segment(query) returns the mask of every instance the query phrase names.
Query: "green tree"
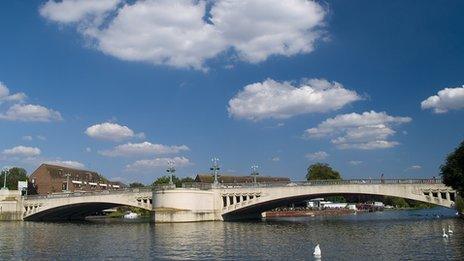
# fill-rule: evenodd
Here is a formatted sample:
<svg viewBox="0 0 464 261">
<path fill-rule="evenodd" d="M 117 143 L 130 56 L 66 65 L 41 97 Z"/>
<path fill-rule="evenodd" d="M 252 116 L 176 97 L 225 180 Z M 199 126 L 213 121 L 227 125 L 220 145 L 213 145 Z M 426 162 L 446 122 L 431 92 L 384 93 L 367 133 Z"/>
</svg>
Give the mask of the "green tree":
<svg viewBox="0 0 464 261">
<path fill-rule="evenodd" d="M 306 179 L 309 180 L 318 180 L 337 179 L 341 179 L 340 173 L 337 171 L 331 168 L 328 164 L 324 163 L 316 163 L 311 165 L 310 165 L 307 170 Z"/>
<path fill-rule="evenodd" d="M 145 185 L 139 182 L 132 182 L 134 183 L 130 183 L 129 186 L 131 188 L 138 188 L 145 187 Z"/>
<path fill-rule="evenodd" d="M 6 185 L 8 189 L 13 190 L 17 190 L 18 188 L 18 181 L 28 181 L 27 172 L 25 169 L 17 167 L 13 167 L 6 171 L 2 171 L 0 177 L 0 182 L 1 186 L 0 187 L 3 187 L 5 173 L 7 176 Z"/>
<path fill-rule="evenodd" d="M 385 205 L 388 205 L 393 206 L 397 208 L 408 208 L 409 206 L 408 202 L 403 198 L 393 197 L 389 196 L 385 196 L 383 201 Z"/>
<path fill-rule="evenodd" d="M 169 174 L 158 178 L 153 182 L 152 186 L 165 185 L 169 184 L 170 178 Z M 173 175 L 172 179 L 174 184 L 177 186 L 175 187 L 180 187 L 181 185 L 181 181 L 177 176 Z"/>
<path fill-rule="evenodd" d="M 182 187 L 182 183 L 194 182 L 194 179 L 189 177 L 180 178 L 174 175 L 173 176 L 173 182 L 176 186 L 177 187 Z M 169 175 L 165 175 L 156 179 L 152 184 L 152 186 L 162 185 L 166 185 L 169 184 L 170 177 Z"/>
<path fill-rule="evenodd" d="M 192 178 L 190 177 L 189 177 L 185 177 L 181 179 L 181 183 L 191 183 L 196 181 Z"/>
<path fill-rule="evenodd" d="M 440 167 L 441 171 L 441 175 L 443 179 L 444 184 L 451 187 L 455 189 L 459 192 L 461 196 L 464 194 L 464 141 L 462 141 L 460 145 L 450 154 L 448 155 L 444 164 Z"/>
</svg>

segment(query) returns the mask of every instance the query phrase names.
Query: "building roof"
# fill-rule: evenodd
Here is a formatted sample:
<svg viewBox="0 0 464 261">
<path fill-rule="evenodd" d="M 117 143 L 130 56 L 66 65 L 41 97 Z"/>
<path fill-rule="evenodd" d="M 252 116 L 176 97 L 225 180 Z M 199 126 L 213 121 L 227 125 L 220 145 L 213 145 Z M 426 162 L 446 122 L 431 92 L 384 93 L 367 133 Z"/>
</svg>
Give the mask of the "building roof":
<svg viewBox="0 0 464 261">
<path fill-rule="evenodd" d="M 77 180 L 83 180 L 97 182 L 103 182 L 112 184 L 125 185 L 120 182 L 111 182 L 106 178 L 94 171 L 80 169 L 57 165 L 44 163 L 39 166 L 31 175 L 33 177 L 43 169 L 44 169 L 49 173 L 51 177 L 56 179 L 59 178 L 65 178 L 65 174 L 70 174 L 71 178 Z"/>
<path fill-rule="evenodd" d="M 219 174 L 218 179 L 220 183 L 251 183 L 255 180 L 253 176 L 245 176 L 229 175 Z M 257 176 L 257 182 L 265 182 L 269 183 L 276 182 L 290 182 L 290 178 L 286 177 L 281 177 L 261 176 Z M 214 181 L 214 176 L 211 174 L 201 173 L 196 176 L 195 181 L 196 182 L 209 183 L 213 183 Z"/>
</svg>

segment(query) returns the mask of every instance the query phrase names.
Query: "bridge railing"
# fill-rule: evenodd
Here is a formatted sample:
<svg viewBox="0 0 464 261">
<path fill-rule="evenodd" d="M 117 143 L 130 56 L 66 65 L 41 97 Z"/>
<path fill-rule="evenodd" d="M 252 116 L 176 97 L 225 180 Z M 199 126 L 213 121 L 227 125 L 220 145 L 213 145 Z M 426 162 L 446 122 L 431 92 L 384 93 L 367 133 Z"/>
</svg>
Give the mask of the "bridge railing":
<svg viewBox="0 0 464 261">
<path fill-rule="evenodd" d="M 65 193 L 67 192 L 49 194 L 47 195 L 31 195 L 23 196 L 23 199 L 37 199 L 64 198 L 72 197 L 93 196 L 110 195 L 119 194 L 133 193 L 144 192 L 150 192 L 154 189 L 152 188 L 127 188 L 123 189 L 114 190 L 92 191 L 85 191 L 73 192 Z"/>
<path fill-rule="evenodd" d="M 252 182 L 246 183 L 221 183 L 217 186 L 220 188 L 230 188 L 253 187 L 279 187 L 286 186 L 290 187 L 295 186 L 312 186 L 335 185 L 340 185 L 355 184 L 359 185 L 388 184 L 442 184 L 442 179 L 351 179 L 349 180 L 322 180 L 300 181 L 281 182 L 253 183 Z M 213 183 L 208 183 L 192 182 L 190 183 L 183 183 L 182 186 L 184 188 L 191 188 L 207 190 L 213 188 Z"/>
</svg>

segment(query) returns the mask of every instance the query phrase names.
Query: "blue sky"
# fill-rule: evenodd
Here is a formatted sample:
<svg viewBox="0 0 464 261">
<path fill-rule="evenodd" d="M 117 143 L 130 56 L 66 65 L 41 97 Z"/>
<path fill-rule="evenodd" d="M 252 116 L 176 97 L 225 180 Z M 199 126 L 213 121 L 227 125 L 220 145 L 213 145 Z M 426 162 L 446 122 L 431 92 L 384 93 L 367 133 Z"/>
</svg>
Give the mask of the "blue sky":
<svg viewBox="0 0 464 261">
<path fill-rule="evenodd" d="M 366 1 L 309 1 L 302 0 L 274 1 L 168 1 L 158 0 L 136 1 L 108 0 L 96 1 L 1 1 L 0 13 L 0 166 L 19 165 L 32 172 L 41 162 L 56 162 L 95 170 L 110 178 L 147 183 L 164 174 L 167 160 L 176 160 L 179 177 L 208 171 L 211 157 L 219 157 L 223 171 L 239 174 L 249 174 L 252 163 L 257 163 L 263 175 L 286 176 L 302 181 L 308 164 L 320 161 L 329 163 L 346 178 L 378 177 L 382 171 L 387 178 L 436 176 L 445 156 L 464 138 L 464 29 L 462 21 L 463 1 Z"/>
</svg>

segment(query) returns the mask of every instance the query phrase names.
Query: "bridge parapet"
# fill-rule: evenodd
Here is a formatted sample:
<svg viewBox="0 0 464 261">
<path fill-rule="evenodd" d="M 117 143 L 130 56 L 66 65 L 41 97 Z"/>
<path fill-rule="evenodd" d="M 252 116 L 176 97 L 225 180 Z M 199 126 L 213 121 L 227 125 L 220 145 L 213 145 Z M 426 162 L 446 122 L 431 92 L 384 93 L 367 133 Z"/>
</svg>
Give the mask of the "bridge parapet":
<svg viewBox="0 0 464 261">
<path fill-rule="evenodd" d="M 371 185 L 380 184 L 384 185 L 393 184 L 435 184 L 444 185 L 441 179 L 360 179 L 338 180 L 330 179 L 332 180 L 319 180 L 301 181 L 279 182 L 270 182 L 266 183 L 262 182 L 256 183 L 248 182 L 250 183 L 221 183 L 215 187 L 214 184 L 210 183 L 191 182 L 182 184 L 182 188 L 193 188 L 202 190 L 219 189 L 253 188 L 260 187 L 262 188 L 267 187 L 276 187 L 309 186 L 336 185 L 354 185 L 352 184 L 361 185 Z"/>
<path fill-rule="evenodd" d="M 151 192 L 154 190 L 151 188 L 130 188 L 128 189 L 113 190 L 95 191 L 81 191 L 69 193 L 60 193 L 45 195 L 29 195 L 23 196 L 23 199 L 26 200 L 47 199 L 60 198 L 81 197 L 90 196 L 113 195 L 117 194 L 138 193 Z"/>
</svg>

